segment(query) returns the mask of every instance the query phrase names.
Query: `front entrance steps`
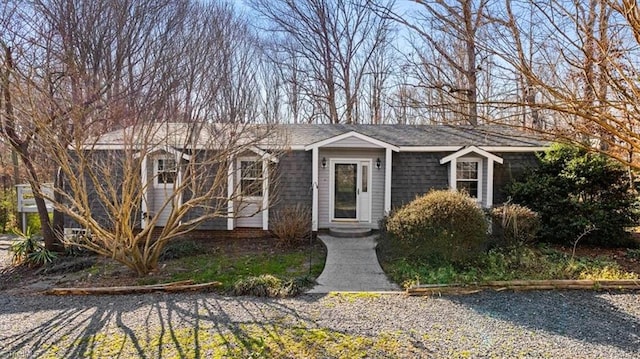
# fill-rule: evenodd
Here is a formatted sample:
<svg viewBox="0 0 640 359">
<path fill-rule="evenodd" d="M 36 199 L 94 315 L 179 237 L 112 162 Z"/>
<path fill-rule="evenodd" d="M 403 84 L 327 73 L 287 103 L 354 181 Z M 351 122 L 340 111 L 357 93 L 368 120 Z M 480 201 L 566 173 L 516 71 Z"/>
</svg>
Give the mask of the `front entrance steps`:
<svg viewBox="0 0 640 359">
<path fill-rule="evenodd" d="M 340 238 L 360 238 L 370 236 L 372 233 L 372 229 L 368 228 L 329 228 L 329 235 L 333 237 Z"/>
</svg>

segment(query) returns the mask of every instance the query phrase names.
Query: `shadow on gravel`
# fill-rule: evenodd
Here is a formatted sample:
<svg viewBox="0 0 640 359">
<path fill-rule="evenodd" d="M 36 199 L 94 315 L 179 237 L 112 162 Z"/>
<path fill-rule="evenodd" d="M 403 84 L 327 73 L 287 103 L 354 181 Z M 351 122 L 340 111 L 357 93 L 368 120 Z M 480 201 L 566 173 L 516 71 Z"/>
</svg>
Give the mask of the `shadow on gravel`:
<svg viewBox="0 0 640 359">
<path fill-rule="evenodd" d="M 640 351 L 640 318 L 627 313 L 615 306 L 607 297 L 614 298 L 618 295 L 631 295 L 636 296 L 636 300 L 640 301 L 640 294 L 626 294 L 585 291 L 541 291 L 539 292 L 505 292 L 499 293 L 485 292 L 470 296 L 448 297 L 451 301 L 466 306 L 479 313 L 531 329 L 540 330 L 594 344 L 613 345 L 627 351 Z M 636 302 L 636 306 L 640 308 L 640 302 Z"/>
<path fill-rule="evenodd" d="M 23 323 L 11 324 L 20 328 L 12 334 L 0 333 L 0 358 L 47 357 L 77 358 L 82 357 L 135 357 L 144 358 L 179 357 L 200 358 L 211 357 L 211 350 L 221 350 L 242 357 L 242 353 L 253 353 L 265 350 L 260 337 L 255 335 L 257 330 L 261 334 L 273 335 L 270 340 L 280 341 L 273 324 L 283 321 L 294 322 L 307 327 L 315 327 L 313 319 L 300 316 L 296 310 L 279 301 L 260 298 L 242 297 L 242 300 L 206 294 L 180 295 L 155 294 L 138 296 L 36 296 L 32 297 L 6 296 L 0 294 L 0 316 L 16 314 L 25 319 Z M 316 301 L 314 296 L 302 296 L 298 301 Z M 131 321 L 132 315 L 138 319 Z"/>
</svg>

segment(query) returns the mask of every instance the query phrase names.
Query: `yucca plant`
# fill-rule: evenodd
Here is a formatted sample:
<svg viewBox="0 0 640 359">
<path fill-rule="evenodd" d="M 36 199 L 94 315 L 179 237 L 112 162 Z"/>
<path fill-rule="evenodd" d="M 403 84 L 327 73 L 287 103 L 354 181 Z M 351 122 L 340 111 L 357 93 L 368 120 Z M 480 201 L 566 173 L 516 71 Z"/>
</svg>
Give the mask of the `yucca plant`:
<svg viewBox="0 0 640 359">
<path fill-rule="evenodd" d="M 44 246 L 34 234 L 31 227 L 27 227 L 25 233 L 17 229 L 12 230 L 14 234 L 18 235 L 21 239 L 10 246 L 10 252 L 12 252 L 12 265 L 19 265 L 26 264 L 30 266 L 38 266 L 50 263 L 57 258 L 57 253 L 47 250 Z"/>
</svg>

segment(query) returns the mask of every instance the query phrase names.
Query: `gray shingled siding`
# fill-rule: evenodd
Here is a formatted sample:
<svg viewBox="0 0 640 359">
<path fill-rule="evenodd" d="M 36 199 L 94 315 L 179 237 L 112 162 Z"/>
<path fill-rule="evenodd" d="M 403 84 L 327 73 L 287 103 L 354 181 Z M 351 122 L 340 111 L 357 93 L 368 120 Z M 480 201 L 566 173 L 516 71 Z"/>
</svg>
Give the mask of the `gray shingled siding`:
<svg viewBox="0 0 640 359">
<path fill-rule="evenodd" d="M 416 196 L 424 194 L 433 189 L 445 189 L 449 188 L 448 179 L 448 164 L 441 165 L 439 160 L 451 153 L 438 152 L 434 153 L 404 152 L 393 153 L 392 164 L 392 178 L 391 191 L 392 209 L 397 208 L 413 200 Z"/>
<path fill-rule="evenodd" d="M 432 189 L 448 189 L 448 165 L 441 165 L 438 161 L 450 153 L 439 152 L 435 153 L 403 152 L 393 154 L 392 187 L 392 208 L 397 208 Z M 269 213 L 269 223 L 273 223 L 275 212 L 287 205 L 302 204 L 310 208 L 312 203 L 311 178 L 311 151 L 290 151 L 281 156 L 279 163 L 273 165 L 275 177 L 271 178 L 271 207 Z M 504 159 L 504 164 L 494 164 L 494 206 L 506 201 L 504 188 L 511 180 L 521 175 L 525 168 L 538 166 L 535 153 L 494 153 Z M 88 192 L 91 199 L 91 216 L 107 227 L 112 225 L 104 207 L 97 198 L 93 184 L 88 181 Z M 227 218 L 221 217 L 203 222 L 198 229 L 209 230 L 223 230 L 227 228 Z M 96 155 L 104 156 L 104 161 L 122 158 L 118 151 L 99 151 Z M 111 181 L 120 181 L 123 175 L 121 168 L 113 171 L 110 178 Z M 140 226 L 140 213 L 136 210 L 133 220 L 135 228 Z M 80 227 L 73 221 L 65 216 L 65 227 Z M 198 210 L 194 209 L 185 219 L 193 218 L 198 215 Z M 66 191 L 71 191 L 66 184 Z M 212 174 L 218 169 L 212 169 Z"/>
<path fill-rule="evenodd" d="M 536 167 L 538 166 L 538 161 L 535 153 L 530 152 L 528 153 L 494 153 L 498 156 L 503 158 L 503 164 L 501 165 L 496 163 L 494 169 L 494 206 L 504 203 L 507 200 L 507 196 L 505 192 L 505 186 L 514 179 L 519 178 L 527 168 Z"/>
<path fill-rule="evenodd" d="M 104 207 L 98 199 L 92 182 L 87 181 L 88 187 L 87 189 L 91 204 L 91 213 L 92 217 L 98 220 L 104 227 L 112 227 L 111 220 L 108 216 Z M 225 230 L 227 227 L 227 217 L 220 217 L 205 221 L 198 226 L 198 229 L 205 230 Z M 96 155 L 103 157 L 112 159 L 123 158 L 120 151 L 96 151 Z M 113 171 L 109 180 L 121 183 L 121 179 L 123 175 L 121 168 Z M 202 210 L 195 207 L 186 215 L 184 220 L 188 220 L 196 217 L 200 215 Z M 134 228 L 140 228 L 140 223 L 141 215 L 139 211 L 135 211 L 132 221 Z M 79 228 L 78 224 L 67 216 L 65 216 L 64 226 L 68 228 Z M 148 177 L 151 181 L 153 168 L 152 156 L 149 157 L 148 164 Z M 226 196 L 226 185 L 221 187 L 220 196 Z M 189 200 L 189 193 L 184 194 L 183 201 Z M 65 181 L 65 189 L 68 193 L 71 191 Z M 217 169 L 212 167 L 211 174 L 216 173 Z M 213 179 L 213 175 L 206 180 L 212 183 Z"/>
<path fill-rule="evenodd" d="M 210 204 L 210 208 L 215 208 L 220 210 L 220 217 L 209 219 L 200 223 L 197 228 L 199 230 L 227 230 L 227 222 L 226 211 L 227 209 L 226 200 L 213 200 Z M 206 182 L 202 187 L 202 189 L 209 189 L 212 185 L 215 177 L 219 169 L 219 165 L 207 165 L 210 167 L 208 171 L 211 175 L 203 177 Z M 217 188 L 218 192 L 214 194 L 215 197 L 224 198 L 227 196 L 226 173 L 226 169 L 223 169 L 224 173 L 223 174 L 225 181 Z M 187 221 L 196 218 L 204 213 L 204 208 L 193 208 L 184 216 L 184 221 Z M 206 154 L 204 151 L 200 151 L 195 154 L 196 161 L 203 162 Z M 191 192 L 186 190 L 183 196 L 183 204 L 191 198 Z"/>
<path fill-rule="evenodd" d="M 312 151 L 292 151 L 286 153 L 279 157 L 279 163 L 273 165 L 274 169 L 271 183 L 270 196 L 269 225 L 271 226 L 274 222 L 274 216 L 278 211 L 286 206 L 300 204 L 308 207 L 311 212 L 312 198 L 312 192 L 311 188 L 312 176 Z"/>
<path fill-rule="evenodd" d="M 370 142 L 361 139 L 356 137 L 350 137 L 334 142 L 330 143 L 330 148 L 336 148 L 357 149 L 379 149 L 380 146 Z"/>
<path fill-rule="evenodd" d="M 392 195 L 392 208 L 397 208 L 411 201 L 417 196 L 425 193 L 432 189 L 449 189 L 448 176 L 449 165 L 440 165 L 439 160 L 451 153 L 419 153 L 405 152 L 393 154 Z M 503 164 L 494 163 L 494 184 L 493 205 L 498 205 L 506 201 L 505 186 L 513 179 L 521 175 L 525 169 L 537 165 L 537 159 L 535 153 L 493 153 L 504 159 Z M 486 197 L 486 177 L 487 171 L 485 159 L 483 161 L 483 192 Z"/>
<path fill-rule="evenodd" d="M 97 157 L 95 162 L 97 166 L 110 169 L 110 177 L 107 179 L 114 183 L 122 183 L 123 171 L 121 164 L 123 157 L 122 151 L 97 151 L 92 154 Z M 97 195 L 95 184 L 87 177 L 85 181 L 87 194 L 89 199 L 91 213 L 90 216 L 103 226 L 108 228 L 112 226 L 112 220 L 108 214 L 104 204 L 99 199 Z M 80 225 L 67 216 L 64 216 L 64 228 L 80 228 Z M 131 219 L 134 225 L 139 225 L 140 218 L 139 211 L 134 211 L 135 217 Z M 72 192 L 67 180 L 65 179 L 63 187 L 68 194 Z"/>
</svg>

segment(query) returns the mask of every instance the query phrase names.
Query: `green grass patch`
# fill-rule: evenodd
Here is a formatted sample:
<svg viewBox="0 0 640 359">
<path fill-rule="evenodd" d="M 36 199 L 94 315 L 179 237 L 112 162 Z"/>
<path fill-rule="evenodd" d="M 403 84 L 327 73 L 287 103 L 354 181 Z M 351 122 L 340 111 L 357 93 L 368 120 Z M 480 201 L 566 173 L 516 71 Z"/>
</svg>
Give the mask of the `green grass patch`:
<svg viewBox="0 0 640 359">
<path fill-rule="evenodd" d="M 70 353 L 82 358 L 124 357 L 201 358 L 353 358 L 380 357 L 403 357 L 411 353 L 417 354 L 418 350 L 413 344 L 396 333 L 381 333 L 373 337 L 340 332 L 324 328 L 290 327 L 274 324 L 265 325 L 251 324 L 243 324 L 233 327 L 212 326 L 171 328 L 143 328 L 125 333 L 120 331 L 108 335 L 101 333 L 74 339 L 69 338 L 48 347 L 43 347 L 40 357 L 49 358 L 66 357 Z"/>
<path fill-rule="evenodd" d="M 380 297 L 380 294 L 376 293 L 364 292 L 332 292 L 327 296 L 330 298 L 336 299 L 340 301 L 345 301 L 351 303 L 353 303 L 359 300 L 363 300 L 376 299 Z"/>
<path fill-rule="evenodd" d="M 326 254 L 324 247 L 317 245 L 307 248 L 282 249 L 266 252 L 242 252 L 242 254 L 219 250 L 204 250 L 187 243 L 182 243 L 166 250 L 167 258 L 159 264 L 163 268 L 159 276 L 151 276 L 139 279 L 137 284 L 153 284 L 176 281 L 191 280 L 197 283 L 204 283 L 217 281 L 223 283 L 219 291 L 240 295 L 256 295 L 277 296 L 289 296 L 294 295 L 313 284 L 313 280 L 322 272 Z"/>
<path fill-rule="evenodd" d="M 263 274 L 269 274 L 280 277 L 297 277 L 309 274 L 313 275 L 314 266 L 310 274 L 308 267 L 309 255 L 305 252 L 295 252 L 291 253 L 271 254 L 247 254 L 235 257 L 222 254 L 206 254 L 182 258 L 172 265 L 184 268 L 184 272 L 172 274 L 171 280 L 177 281 L 190 279 L 197 283 L 219 281 L 230 288 L 236 280 L 251 276 L 259 276 Z"/>
<path fill-rule="evenodd" d="M 428 262 L 411 261 L 404 258 L 380 261 L 386 273 L 395 281 L 405 288 L 415 285 L 424 284 L 465 284 L 499 280 L 538 280 L 561 279 L 638 279 L 638 274 L 623 271 L 616 262 L 603 258 L 594 259 L 585 257 L 571 258 L 571 256 L 553 249 L 543 247 L 539 248 L 520 247 L 509 249 L 493 250 L 480 257 L 474 264 L 462 267 L 447 263 L 432 264 Z"/>
</svg>

